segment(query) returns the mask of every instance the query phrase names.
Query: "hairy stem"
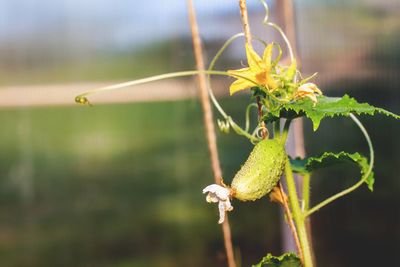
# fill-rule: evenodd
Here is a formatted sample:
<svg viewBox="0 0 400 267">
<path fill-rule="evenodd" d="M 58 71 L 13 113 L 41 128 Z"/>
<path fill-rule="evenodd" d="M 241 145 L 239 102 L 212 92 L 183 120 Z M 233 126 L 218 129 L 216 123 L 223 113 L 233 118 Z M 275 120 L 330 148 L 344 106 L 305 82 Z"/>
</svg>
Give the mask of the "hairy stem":
<svg viewBox="0 0 400 267">
<path fill-rule="evenodd" d="M 284 208 L 285 214 L 287 218 L 286 219 L 292 234 L 294 238 L 295 243 L 298 250 L 299 255 L 302 260 L 304 258 L 303 253 L 301 247 L 295 224 L 294 225 L 293 217 L 290 210 L 287 196 L 283 189 L 281 182 L 279 182 L 278 185 L 279 190 L 282 200 L 282 204 Z"/>
<path fill-rule="evenodd" d="M 280 120 L 276 120 L 278 121 L 273 122 L 274 134 L 274 138 L 281 138 L 280 127 Z"/>
<path fill-rule="evenodd" d="M 310 197 L 310 174 L 308 173 L 303 175 L 303 179 L 302 196 L 302 211 L 306 211 L 309 209 Z"/>
<path fill-rule="evenodd" d="M 204 122 L 208 146 L 215 183 L 219 183 L 222 176 L 222 173 L 219 160 L 217 144 L 213 120 L 213 115 L 210 101 L 207 89 L 207 82 L 205 74 L 203 73 L 198 75 L 199 81 L 200 96 L 204 117 Z M 197 69 L 200 71 L 204 71 L 205 67 L 198 27 L 194 5 L 192 0 L 187 0 L 191 31 L 192 35 L 193 45 Z M 230 226 L 227 215 L 222 225 L 223 235 L 228 264 L 229 267 L 236 267 L 233 249 Z"/>
<path fill-rule="evenodd" d="M 285 167 L 285 176 L 288 189 L 289 196 L 289 200 L 291 205 L 292 214 L 296 225 L 303 256 L 302 260 L 304 267 L 313 267 L 313 263 L 311 251 L 308 239 L 307 228 L 305 222 L 305 218 L 300 207 L 294 178 L 289 159 L 287 156 Z"/>
<path fill-rule="evenodd" d="M 285 122 L 283 131 L 281 135 L 281 140 L 283 144 L 285 144 L 287 140 L 290 126 L 291 124 L 291 120 L 289 119 L 288 118 Z"/>
</svg>

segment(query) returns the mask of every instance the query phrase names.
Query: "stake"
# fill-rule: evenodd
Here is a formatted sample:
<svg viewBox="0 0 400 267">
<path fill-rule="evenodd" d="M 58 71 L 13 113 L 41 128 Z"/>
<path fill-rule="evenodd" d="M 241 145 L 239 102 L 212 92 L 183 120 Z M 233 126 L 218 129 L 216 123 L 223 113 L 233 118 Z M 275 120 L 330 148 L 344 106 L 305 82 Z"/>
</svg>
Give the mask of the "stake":
<svg viewBox="0 0 400 267">
<path fill-rule="evenodd" d="M 215 182 L 219 184 L 222 177 L 222 173 L 219 160 L 218 153 L 212 110 L 207 88 L 207 81 L 204 73 L 200 73 L 198 77 L 200 93 L 200 99 L 203 111 L 205 128 L 213 173 Z M 196 63 L 196 66 L 199 71 L 204 71 L 205 69 L 201 44 L 195 11 L 194 5 L 192 0 L 187 0 L 191 32 Z M 229 267 L 236 267 L 234 256 L 231 234 L 230 226 L 227 215 L 226 216 L 222 226 L 224 241 L 228 264 Z"/>
</svg>

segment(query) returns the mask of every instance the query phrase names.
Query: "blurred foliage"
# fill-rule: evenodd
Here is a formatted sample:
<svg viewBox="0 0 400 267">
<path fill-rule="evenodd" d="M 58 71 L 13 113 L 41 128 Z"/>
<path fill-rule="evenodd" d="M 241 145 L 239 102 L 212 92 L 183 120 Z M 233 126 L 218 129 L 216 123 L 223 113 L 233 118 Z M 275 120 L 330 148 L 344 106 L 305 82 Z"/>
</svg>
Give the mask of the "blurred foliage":
<svg viewBox="0 0 400 267">
<path fill-rule="evenodd" d="M 220 230 L 217 220 L 217 211 L 206 204 L 201 189 L 212 181 L 201 121 L 200 105 L 193 101 L 180 102 L 109 106 L 54 108 L 46 108 L 6 111 L 0 112 L 0 120 L 5 129 L 0 132 L 0 245 L 1 264 L 7 266 L 224 266 L 224 253 Z M 278 217 L 278 208 L 266 200 L 249 205 L 234 203 L 236 212 L 232 217 L 236 243 L 248 262 L 254 262 L 261 257 L 260 249 L 278 253 L 280 249 L 278 220 L 269 220 Z M 221 142 L 222 153 L 224 172 L 228 181 L 252 146 L 239 140 L 233 135 Z M 252 234 L 247 235 L 247 229 L 255 229 L 250 214 L 259 214 L 258 221 L 262 226 Z M 266 237 L 259 241 L 259 235 Z"/>
<path fill-rule="evenodd" d="M 380 38 L 378 38 L 376 48 L 380 52 L 372 54 L 370 60 L 374 62 L 380 66 L 380 67 L 389 68 L 393 71 L 399 68 L 400 63 L 400 23 L 394 30 L 390 31 L 386 31 L 382 32 Z"/>
<path fill-rule="evenodd" d="M 172 38 L 167 40 L 149 45 L 126 51 L 102 51 L 89 56 L 85 56 L 78 60 L 70 60 L 66 59 L 53 62 L 44 55 L 38 59 L 24 58 L 21 62 L 17 63 L 5 61 L 0 62 L 0 75 L 0 85 L 19 84 L 33 84 L 56 83 L 87 81 L 131 80 L 137 78 L 150 75 L 149 73 L 156 74 L 189 69 L 193 69 L 193 53 L 190 39 Z"/>
</svg>

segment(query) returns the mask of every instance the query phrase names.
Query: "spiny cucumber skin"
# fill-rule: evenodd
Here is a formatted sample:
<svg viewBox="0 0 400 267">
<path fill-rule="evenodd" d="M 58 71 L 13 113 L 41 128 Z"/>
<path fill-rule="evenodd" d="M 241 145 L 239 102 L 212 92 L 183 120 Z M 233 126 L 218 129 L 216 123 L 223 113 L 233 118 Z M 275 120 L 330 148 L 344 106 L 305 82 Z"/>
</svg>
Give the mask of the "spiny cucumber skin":
<svg viewBox="0 0 400 267">
<path fill-rule="evenodd" d="M 280 143 L 280 140 L 270 139 L 266 139 L 258 143 L 253 150 L 244 164 L 234 177 L 231 186 L 234 193 L 234 197 L 242 201 L 253 201 L 261 198 L 271 191 L 276 185 L 282 174 L 287 155 L 286 154 L 283 144 Z"/>
</svg>

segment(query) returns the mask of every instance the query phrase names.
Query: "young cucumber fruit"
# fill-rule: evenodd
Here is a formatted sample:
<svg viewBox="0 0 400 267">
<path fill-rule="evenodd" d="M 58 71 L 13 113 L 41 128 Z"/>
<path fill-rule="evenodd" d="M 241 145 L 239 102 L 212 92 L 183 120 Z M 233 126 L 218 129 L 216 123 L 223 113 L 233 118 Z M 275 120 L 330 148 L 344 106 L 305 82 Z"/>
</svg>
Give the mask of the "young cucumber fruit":
<svg viewBox="0 0 400 267">
<path fill-rule="evenodd" d="M 243 201 L 253 201 L 261 198 L 271 191 L 276 185 L 282 174 L 287 155 L 286 154 L 283 144 L 281 144 L 279 139 L 265 139 L 255 145 L 247 160 L 234 177 L 231 186 L 232 192 L 232 196 Z"/>
</svg>

